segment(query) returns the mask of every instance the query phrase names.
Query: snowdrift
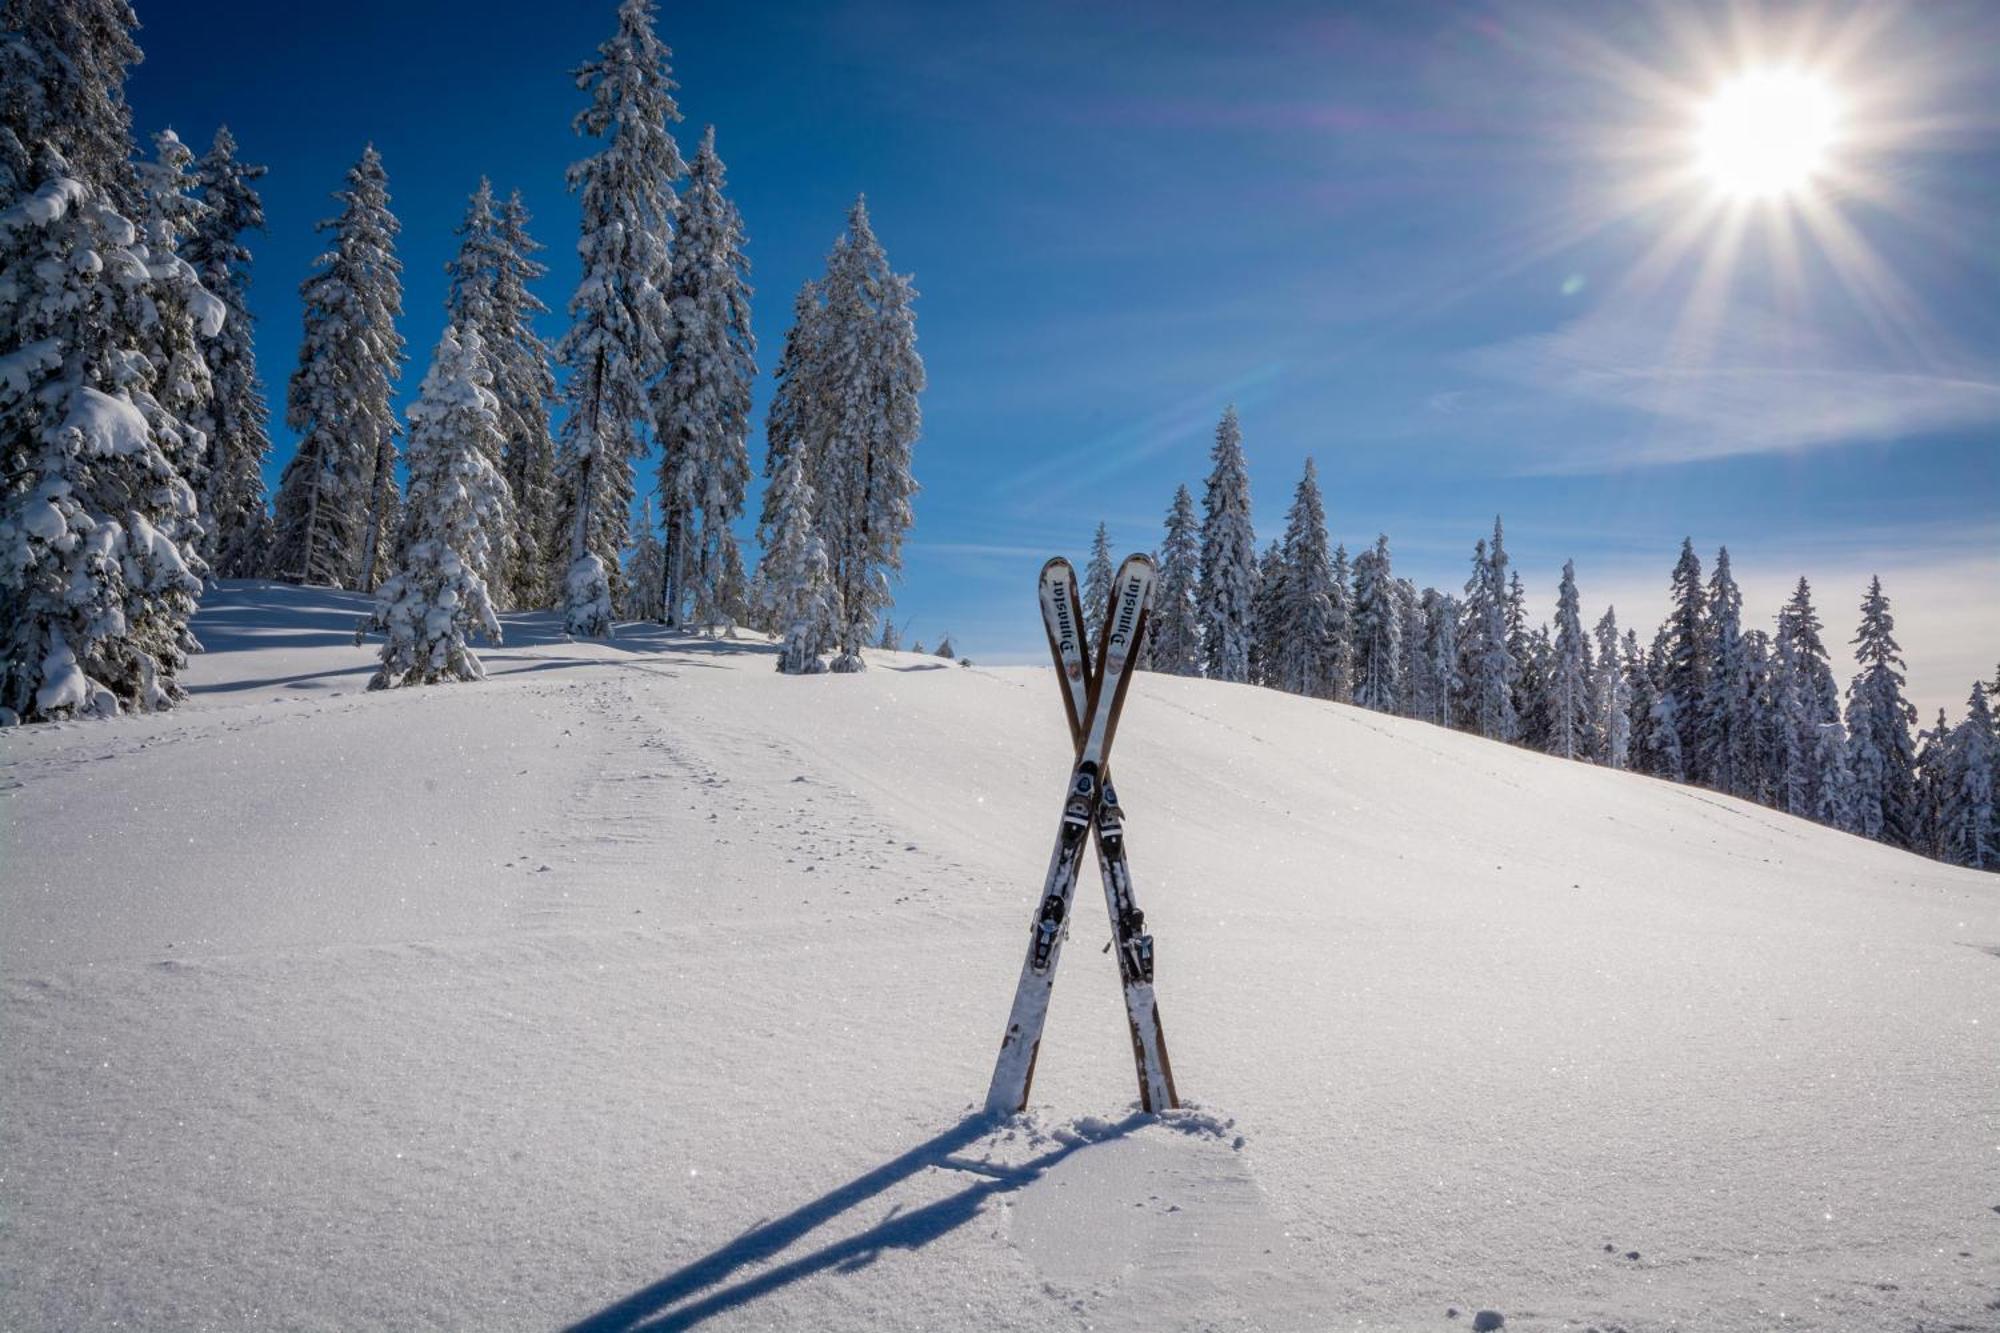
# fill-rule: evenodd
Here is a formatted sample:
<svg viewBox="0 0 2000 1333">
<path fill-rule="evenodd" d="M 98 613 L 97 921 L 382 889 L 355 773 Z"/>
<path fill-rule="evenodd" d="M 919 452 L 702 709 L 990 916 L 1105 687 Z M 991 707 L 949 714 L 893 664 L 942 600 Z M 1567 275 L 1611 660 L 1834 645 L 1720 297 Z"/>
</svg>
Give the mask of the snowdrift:
<svg viewBox="0 0 2000 1333">
<path fill-rule="evenodd" d="M 1498 1310 L 1510 1329 L 1990 1329 L 2000 1272 L 2000 883 L 1707 793 L 1545 758 L 1418 724 L 1242 687 L 1141 676 L 1126 709 L 1116 762 L 1140 894 L 1158 941 L 1160 1001 L 1186 1111 L 1141 1118 L 1094 870 L 1086 872 L 1028 1115 L 1000 1125 L 977 1119 L 1061 797 L 1068 745 L 1052 674 L 884 653 L 866 676 L 779 678 L 762 640 L 712 641 L 629 626 L 610 644 L 565 643 L 548 617 L 512 616 L 485 683 L 369 695 L 355 596 L 246 582 L 209 597 L 191 703 L 170 715 L 24 729 L 0 735 L 0 1327 L 20 1328 L 1444 1329 Z"/>
</svg>

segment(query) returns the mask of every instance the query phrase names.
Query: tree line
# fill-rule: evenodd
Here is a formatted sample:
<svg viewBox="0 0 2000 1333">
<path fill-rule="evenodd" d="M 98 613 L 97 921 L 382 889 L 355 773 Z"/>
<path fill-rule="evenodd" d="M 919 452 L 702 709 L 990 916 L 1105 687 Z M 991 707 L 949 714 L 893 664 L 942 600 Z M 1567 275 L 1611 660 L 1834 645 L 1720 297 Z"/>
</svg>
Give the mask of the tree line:
<svg viewBox="0 0 2000 1333">
<path fill-rule="evenodd" d="M 283 409 L 300 442 L 268 504 L 261 471 L 272 445 L 245 297 L 264 167 L 241 162 L 226 126 L 200 160 L 168 130 L 139 161 L 122 85 L 140 56 L 127 0 L 6 0 L 0 88 L 0 421 L 6 485 L 0 496 L 0 589 L 6 613 L 0 723 L 170 707 L 194 639 L 187 626 L 208 579 L 262 576 L 374 593 L 362 632 L 384 635 L 377 686 L 478 678 L 472 638 L 499 639 L 498 610 L 555 607 L 572 635 L 606 635 L 616 612 L 682 626 L 754 621 L 795 629 L 793 662 L 859 670 L 865 634 L 885 607 L 911 517 L 910 454 L 920 428 L 912 282 L 891 270 L 859 199 L 819 278 L 800 291 L 781 364 L 765 469 L 785 503 L 765 502 L 758 574 L 747 578 L 736 532 L 751 478 L 747 441 L 756 355 L 743 221 L 730 199 L 713 126 L 688 164 L 671 130 L 682 118 L 653 0 L 621 0 L 616 31 L 574 75 L 587 100 L 573 127 L 597 148 L 567 173 L 581 206 L 581 275 L 554 347 L 536 333 L 544 268 L 518 191 L 501 201 L 484 178 L 469 201 L 448 273 L 447 323 L 405 422 L 392 405 L 405 360 L 399 232 L 383 158 L 370 144 L 347 174 L 314 271 L 302 285 L 303 337 Z M 637 466 L 656 450 L 659 464 L 639 532 L 631 530 Z"/>
<path fill-rule="evenodd" d="M 1671 610 L 1646 643 L 1609 608 L 1587 629 L 1573 561 L 1562 566 L 1553 624 L 1531 624 L 1523 579 L 1507 554 L 1502 521 L 1474 544 L 1468 580 L 1459 592 L 1443 592 L 1395 575 L 1386 534 L 1355 556 L 1331 542 L 1315 464 L 1308 458 L 1280 536 L 1257 551 L 1240 423 L 1230 407 L 1217 428 L 1200 516 L 1186 485 L 1172 496 L 1157 557 L 1160 570 L 1144 667 L 1167 673 L 1254 684 L 1410 717 L 1567 758 L 1703 786 L 1957 864 L 2000 870 L 2000 743 L 1991 706 L 2000 681 L 1972 683 L 1964 718 L 1917 731 L 1888 597 L 1876 577 L 1864 592 L 1853 647 L 1858 668 L 1842 702 L 1810 587 L 1803 577 L 1770 628 L 1746 627 L 1727 548 L 1719 550 L 1706 576 L 1691 541 L 1685 541 L 1669 578 Z M 1085 574 L 1085 612 L 1102 616 L 1112 578 L 1108 532 L 1099 524 Z"/>
</svg>

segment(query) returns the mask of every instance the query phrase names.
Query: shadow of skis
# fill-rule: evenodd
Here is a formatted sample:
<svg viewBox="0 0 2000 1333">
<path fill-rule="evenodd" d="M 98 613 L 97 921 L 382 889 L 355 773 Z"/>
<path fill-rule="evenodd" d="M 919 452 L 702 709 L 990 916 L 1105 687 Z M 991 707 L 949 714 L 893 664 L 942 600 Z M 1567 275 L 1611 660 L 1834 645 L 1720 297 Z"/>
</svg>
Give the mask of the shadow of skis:
<svg viewBox="0 0 2000 1333">
<path fill-rule="evenodd" d="M 982 1113 L 969 1117 L 919 1145 L 782 1217 L 757 1225 L 724 1246 L 569 1326 L 569 1333 L 659 1333 L 690 1328 L 714 1316 L 745 1305 L 783 1287 L 828 1270 L 850 1273 L 873 1262 L 883 1250 L 920 1248 L 977 1218 L 987 1198 L 1021 1189 L 1078 1150 L 1127 1135 L 1153 1118 L 1138 1112 L 1088 1137 L 1079 1136 L 1015 1167 L 953 1161 L 950 1155 L 997 1128 L 1000 1122 Z M 957 1193 L 906 1213 L 896 1210 L 870 1229 L 696 1299 L 742 1267 L 771 1259 L 814 1230 L 901 1181 L 931 1167 L 969 1172 L 982 1178 Z"/>
</svg>

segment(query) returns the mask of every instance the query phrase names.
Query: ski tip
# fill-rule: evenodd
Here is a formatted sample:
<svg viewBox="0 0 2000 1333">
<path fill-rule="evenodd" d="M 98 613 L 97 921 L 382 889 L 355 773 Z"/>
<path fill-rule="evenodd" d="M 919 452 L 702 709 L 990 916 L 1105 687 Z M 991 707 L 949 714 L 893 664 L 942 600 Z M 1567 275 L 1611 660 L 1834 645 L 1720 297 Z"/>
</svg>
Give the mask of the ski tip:
<svg viewBox="0 0 2000 1333">
<path fill-rule="evenodd" d="M 1070 576 L 1070 581 L 1074 583 L 1074 573 L 1073 568 L 1067 558 L 1059 555 L 1050 558 L 1042 566 L 1039 577 L 1041 581 L 1046 582 L 1051 575 L 1059 571 Z"/>
</svg>

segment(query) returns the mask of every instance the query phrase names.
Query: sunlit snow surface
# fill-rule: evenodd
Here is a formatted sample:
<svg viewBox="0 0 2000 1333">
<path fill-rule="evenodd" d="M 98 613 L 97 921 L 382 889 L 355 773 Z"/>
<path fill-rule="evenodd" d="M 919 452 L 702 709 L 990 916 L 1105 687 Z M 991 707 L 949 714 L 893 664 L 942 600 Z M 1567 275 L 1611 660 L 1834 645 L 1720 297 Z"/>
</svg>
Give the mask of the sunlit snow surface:
<svg viewBox="0 0 2000 1333">
<path fill-rule="evenodd" d="M 1408 722 L 1250 689 L 1142 676 L 1121 727 L 1117 763 L 1140 894 L 1159 942 L 1159 992 L 1180 1090 L 1197 1108 L 1158 1122 L 1135 1116 L 1130 1055 L 1093 874 L 1083 884 L 1028 1117 L 998 1125 L 976 1119 L 1064 785 L 1066 734 L 1051 674 L 881 654 L 865 676 L 777 677 L 769 646 L 631 629 L 610 645 L 564 643 L 547 617 L 511 617 L 485 683 L 368 695 L 356 597 L 235 583 L 207 600 L 193 700 L 176 714 L 0 733 L 0 1328 L 317 1329 L 1462 1329 L 1490 1308 L 1513 1330 L 1992 1329 L 2000 1296 L 2000 878 L 1940 866 L 1724 798 L 1538 757 Z"/>
</svg>

